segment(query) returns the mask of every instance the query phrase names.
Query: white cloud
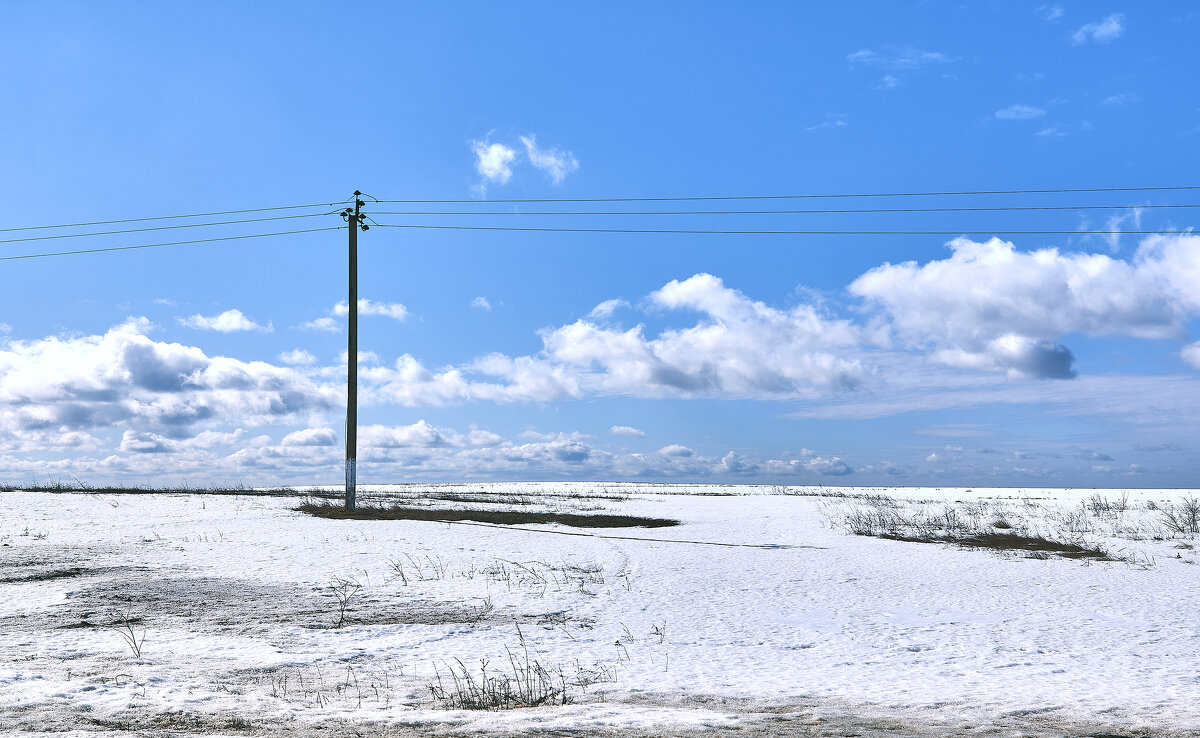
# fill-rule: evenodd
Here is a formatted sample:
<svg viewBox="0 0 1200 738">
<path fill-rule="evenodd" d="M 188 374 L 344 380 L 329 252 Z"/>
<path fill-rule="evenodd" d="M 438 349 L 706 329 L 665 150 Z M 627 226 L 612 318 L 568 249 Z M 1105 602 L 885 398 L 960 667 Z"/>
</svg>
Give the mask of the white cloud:
<svg viewBox="0 0 1200 738">
<path fill-rule="evenodd" d="M 281 445 L 286 446 L 314 447 L 335 446 L 338 442 L 337 434 L 331 428 L 325 427 L 303 429 L 289 433 L 281 440 Z"/>
<path fill-rule="evenodd" d="M 1194 368 L 1200 369 L 1200 342 L 1196 342 L 1184 346 L 1180 353 L 1185 362 L 1186 362 Z"/>
<path fill-rule="evenodd" d="M 506 184 L 512 176 L 512 170 L 511 166 L 516 159 L 517 153 L 514 149 L 499 143 L 492 143 L 485 141 L 473 141 L 471 145 L 476 158 L 476 171 L 490 183 Z"/>
<path fill-rule="evenodd" d="M 838 456 L 825 457 L 809 454 L 807 458 L 799 459 L 771 459 L 762 464 L 763 471 L 771 476 L 790 475 L 809 475 L 816 474 L 824 476 L 844 476 L 854 473 L 855 469 Z"/>
<path fill-rule="evenodd" d="M 359 380 L 371 383 L 373 398 L 408 405 L 432 405 L 471 400 L 507 402 L 549 401 L 564 397 L 614 394 L 644 397 L 793 397 L 835 392 L 859 386 L 870 374 L 857 358 L 845 355 L 859 342 L 858 333 L 848 321 L 823 318 L 811 305 L 801 305 L 785 310 L 771 308 L 725 286 L 718 277 L 700 273 L 684 281 L 672 281 L 649 297 L 652 305 L 662 309 L 699 313 L 700 321 L 688 328 L 667 330 L 650 339 L 640 325 L 628 330 L 603 327 L 588 319 L 541 332 L 543 349 L 538 356 L 487 355 L 465 365 L 432 371 L 405 354 L 392 365 L 363 371 Z"/>
<path fill-rule="evenodd" d="M 535 134 L 531 134 L 527 136 L 521 136 L 520 139 L 525 148 L 530 163 L 537 168 L 545 172 L 553 184 L 559 184 L 570 174 L 578 170 L 580 164 L 572 152 L 556 148 L 544 149 L 538 147 Z"/>
<path fill-rule="evenodd" d="M 6 323 L 0 322 L 0 333 L 7 334 L 11 333 L 12 329 L 11 325 Z"/>
<path fill-rule="evenodd" d="M 983 244 L 962 238 L 951 241 L 952 256 L 919 266 L 914 262 L 886 264 L 869 271 L 850 284 L 849 291 L 883 310 L 886 323 L 902 339 L 915 346 L 933 346 L 937 360 L 955 366 L 979 369 L 1002 369 L 1016 375 L 1047 377 L 1073 376 L 1070 351 L 1052 341 L 1073 332 L 1157 338 L 1180 335 L 1184 318 L 1200 311 L 1200 294 L 1194 288 L 1200 278 L 1200 236 L 1154 236 L 1144 240 L 1130 262 L 1100 254 L 1061 253 L 1055 248 L 1020 253 L 1011 243 L 994 238 Z"/>
<path fill-rule="evenodd" d="M 1086 24 L 1082 26 L 1073 33 L 1072 40 L 1075 45 L 1081 45 L 1090 40 L 1099 43 L 1108 43 L 1121 36 L 1125 29 L 1125 16 L 1119 12 L 1110 15 L 1099 21 Z"/>
<path fill-rule="evenodd" d="M 622 299 L 610 299 L 602 302 L 595 306 L 589 314 L 589 317 L 596 319 L 609 319 L 617 309 L 627 308 L 630 306 L 628 302 Z"/>
<path fill-rule="evenodd" d="M 1065 131 L 1059 126 L 1051 126 L 1038 130 L 1035 135 L 1044 138 L 1061 138 L 1067 135 Z"/>
<path fill-rule="evenodd" d="M 900 79 L 893 75 L 889 74 L 883 77 L 878 87 L 881 89 L 889 90 L 895 88 L 901 84 Z"/>
<path fill-rule="evenodd" d="M 389 317 L 399 321 L 405 320 L 409 314 L 405 305 L 398 303 L 380 303 L 364 298 L 359 298 L 357 302 L 358 306 L 358 315 L 363 316 L 378 316 Z M 349 312 L 349 304 L 345 301 L 337 303 L 332 312 L 336 316 L 346 316 Z"/>
<path fill-rule="evenodd" d="M 212 317 L 206 317 L 198 314 L 185 318 L 178 319 L 179 323 L 185 326 L 200 330 L 211 330 L 224 333 L 246 331 L 273 332 L 273 327 L 269 321 L 266 326 L 261 325 L 246 317 L 240 310 L 230 309 Z"/>
<path fill-rule="evenodd" d="M 821 122 L 808 126 L 803 129 L 806 132 L 840 128 L 848 125 L 848 117 L 843 114 L 826 114 Z"/>
<path fill-rule="evenodd" d="M 645 436 L 645 432 L 639 428 L 623 425 L 614 425 L 610 427 L 610 432 L 615 435 L 640 438 Z"/>
<path fill-rule="evenodd" d="M 1065 11 L 1061 6 L 1055 5 L 1043 5 L 1036 8 L 1035 12 L 1045 20 L 1051 22 L 1059 20 L 1065 15 Z"/>
<path fill-rule="evenodd" d="M 786 311 L 771 308 L 725 286 L 719 278 L 702 273 L 683 281 L 672 281 L 650 296 L 650 303 L 661 308 L 701 313 L 703 319 L 691 328 L 665 331 L 654 339 L 645 338 L 641 325 L 626 331 L 603 328 L 585 320 L 542 333 L 547 356 L 585 376 L 588 383 L 605 392 L 654 396 L 731 395 L 749 396 L 832 390 L 857 384 L 862 378 L 861 367 L 854 361 L 838 357 L 830 350 L 855 344 L 857 336 L 847 322 L 823 320 L 811 306 L 801 305 Z"/>
<path fill-rule="evenodd" d="M 316 363 L 317 359 L 314 355 L 307 351 L 302 349 L 297 349 L 279 354 L 279 359 L 282 363 L 290 365 L 310 365 Z"/>
<path fill-rule="evenodd" d="M 1119 106 L 1135 102 L 1139 99 L 1138 95 L 1130 93 L 1122 93 L 1109 96 L 1103 99 L 1102 103 L 1106 105 L 1114 105 Z"/>
<path fill-rule="evenodd" d="M 121 427 L 172 437 L 223 422 L 241 425 L 270 424 L 284 418 L 328 410 L 337 404 L 337 392 L 319 387 L 295 371 L 260 362 L 247 362 L 225 357 L 209 357 L 197 347 L 154 341 L 143 334 L 151 325 L 144 319 L 132 319 L 100 335 L 9 342 L 0 347 L 0 432 L 24 433 L 38 430 L 83 431 Z M 128 442 L 142 450 L 160 442 L 135 434 Z"/>
<path fill-rule="evenodd" d="M 449 444 L 446 434 L 425 421 L 421 420 L 411 425 L 398 427 L 378 425 L 365 426 L 358 429 L 358 442 L 362 448 L 402 448 L 419 447 L 423 448 L 443 446 Z"/>
<path fill-rule="evenodd" d="M 887 69 L 905 71 L 918 69 L 933 64 L 941 64 L 955 61 L 950 57 L 939 52 L 931 52 L 912 47 L 888 47 L 885 51 L 879 52 L 868 49 L 862 49 L 847 55 L 847 60 L 852 64 L 859 64 L 875 66 Z"/>
<path fill-rule="evenodd" d="M 658 450 L 658 454 L 665 456 L 688 457 L 692 456 L 695 454 L 694 450 L 686 446 L 675 444 L 664 447 Z"/>
<path fill-rule="evenodd" d="M 301 324 L 301 328 L 309 330 L 315 330 L 327 332 L 340 332 L 342 323 L 331 317 L 322 317 Z"/>
<path fill-rule="evenodd" d="M 1046 113 L 1044 109 L 1033 106 L 1021 104 L 1015 104 L 1008 107 L 1000 109 L 995 112 L 996 119 L 1013 120 L 1025 120 L 1040 117 Z"/>
<path fill-rule="evenodd" d="M 477 446 L 493 446 L 499 444 L 505 439 L 497 433 L 481 429 L 473 429 L 467 433 L 467 441 L 470 445 Z"/>
<path fill-rule="evenodd" d="M 125 430 L 118 450 L 129 453 L 166 453 L 179 450 L 178 442 L 156 433 Z"/>
<path fill-rule="evenodd" d="M 471 301 L 470 306 L 476 308 L 486 311 L 491 311 L 492 306 L 489 300 L 483 296 L 478 296 Z"/>
</svg>

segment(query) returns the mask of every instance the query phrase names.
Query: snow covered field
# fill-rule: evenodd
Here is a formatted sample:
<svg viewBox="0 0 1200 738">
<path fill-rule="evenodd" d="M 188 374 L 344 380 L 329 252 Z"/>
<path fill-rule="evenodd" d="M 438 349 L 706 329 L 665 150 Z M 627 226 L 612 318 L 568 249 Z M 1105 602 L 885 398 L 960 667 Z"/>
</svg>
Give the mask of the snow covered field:
<svg viewBox="0 0 1200 738">
<path fill-rule="evenodd" d="M 436 522 L 320 519 L 295 512 L 295 497 L 0 493 L 0 733 L 23 735 L 398 735 L 544 732 L 557 735 L 1200 735 L 1200 559 L 1194 538 L 1164 527 L 1162 505 L 1186 499 L 1186 490 L 1132 490 L 1120 505 L 1121 492 L 1084 490 L 838 489 L 544 483 L 370 488 L 371 499 L 440 497 L 439 506 L 604 512 L 678 519 L 681 526 L 655 529 L 576 529 L 541 524 L 525 530 Z M 974 515 L 980 520 L 1102 546 L 1118 560 L 1095 561 L 851 535 L 844 520 L 879 493 L 895 508 Z M 451 710 L 431 686 L 452 692 L 463 667 L 476 683 L 513 674 L 541 667 L 569 704 L 501 711 Z"/>
</svg>

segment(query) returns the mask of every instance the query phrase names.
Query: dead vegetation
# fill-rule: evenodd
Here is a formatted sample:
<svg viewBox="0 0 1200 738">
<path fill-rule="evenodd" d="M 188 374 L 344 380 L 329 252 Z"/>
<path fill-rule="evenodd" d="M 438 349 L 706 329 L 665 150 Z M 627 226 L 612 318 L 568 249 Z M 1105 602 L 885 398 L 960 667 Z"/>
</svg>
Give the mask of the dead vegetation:
<svg viewBox="0 0 1200 738">
<path fill-rule="evenodd" d="M 609 514 L 588 514 L 496 509 L 448 509 L 400 505 L 380 506 L 360 506 L 353 510 L 346 510 L 344 506 L 326 501 L 302 503 L 296 510 L 317 517 L 339 520 L 401 520 L 439 522 L 470 522 L 505 525 L 555 524 L 579 528 L 654 528 L 678 526 L 679 520 Z"/>
</svg>

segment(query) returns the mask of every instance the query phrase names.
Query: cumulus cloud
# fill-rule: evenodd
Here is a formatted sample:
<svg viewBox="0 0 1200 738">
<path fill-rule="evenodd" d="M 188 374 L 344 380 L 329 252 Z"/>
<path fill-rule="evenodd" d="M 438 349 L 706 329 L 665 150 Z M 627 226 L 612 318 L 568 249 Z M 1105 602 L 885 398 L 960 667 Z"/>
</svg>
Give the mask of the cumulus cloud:
<svg viewBox="0 0 1200 738">
<path fill-rule="evenodd" d="M 419 447 L 424 448 L 448 445 L 450 442 L 444 433 L 422 419 L 411 425 L 398 427 L 378 425 L 365 426 L 358 430 L 358 443 L 365 448 L 402 448 Z"/>
<path fill-rule="evenodd" d="M 1072 34 L 1072 40 L 1075 45 L 1081 45 L 1091 41 L 1098 43 L 1108 43 L 1121 36 L 1125 29 L 1125 16 L 1119 12 L 1107 16 L 1101 20 L 1083 25 Z"/>
<path fill-rule="evenodd" d="M 484 140 L 472 142 L 472 149 L 476 157 L 476 170 L 488 182 L 499 184 L 506 184 L 512 176 L 512 166 L 517 156 L 516 150 L 499 143 L 494 143 Z"/>
<path fill-rule="evenodd" d="M 695 453 L 693 449 L 683 445 L 673 444 L 664 447 L 658 450 L 658 454 L 665 456 L 688 457 L 693 456 Z"/>
<path fill-rule="evenodd" d="M 848 321 L 823 318 L 810 304 L 781 310 L 753 300 L 708 274 L 699 274 L 682 281 L 672 281 L 648 297 L 652 307 L 700 315 L 698 322 L 689 328 L 668 330 L 649 338 L 641 325 L 625 330 L 603 326 L 588 318 L 540 332 L 544 349 L 536 356 L 487 355 L 462 366 L 431 370 L 409 355 L 402 356 L 390 367 L 373 368 L 360 374 L 360 381 L 370 382 L 374 398 L 407 405 L 433 405 L 472 400 L 507 402 L 548 401 L 591 394 L 648 397 L 791 397 L 836 392 L 860 386 L 870 374 L 859 360 L 845 355 L 860 339 Z"/>
<path fill-rule="evenodd" d="M 1011 120 L 1025 120 L 1040 117 L 1046 113 L 1044 109 L 1033 106 L 1022 104 L 1016 104 L 1000 109 L 995 112 L 996 119 Z"/>
<path fill-rule="evenodd" d="M 225 333 L 244 331 L 250 331 L 269 332 L 273 331 L 273 325 L 269 322 L 266 326 L 261 325 L 246 317 L 240 310 L 231 309 L 212 317 L 208 317 L 198 314 L 185 318 L 178 319 L 179 323 L 185 326 L 200 330 L 210 330 Z"/>
<path fill-rule="evenodd" d="M 560 184 L 570 174 L 578 170 L 579 164 L 572 152 L 556 148 L 543 149 L 538 147 L 535 134 L 531 134 L 527 136 L 521 136 L 520 139 L 525 148 L 528 159 L 531 164 L 545 173 L 553 184 Z"/>
<path fill-rule="evenodd" d="M 1200 342 L 1196 342 L 1184 346 L 1180 353 L 1184 361 L 1194 368 L 1200 369 Z"/>
<path fill-rule="evenodd" d="M 951 241 L 952 256 L 920 265 L 912 262 L 882 265 L 863 274 L 850 285 L 849 291 L 881 309 L 889 328 L 909 344 L 933 346 L 936 359 L 951 365 L 981 369 L 1002 369 L 1016 375 L 1051 378 L 1073 376 L 1071 352 L 1053 341 L 1070 333 L 1158 338 L 1180 335 L 1183 319 L 1200 311 L 1200 295 L 1193 288 L 1200 276 L 1200 236 L 1154 236 L 1145 240 L 1129 262 L 1101 254 L 1063 253 L 1053 248 L 1030 252 L 1017 251 L 1013 244 L 994 238 L 984 244 L 962 238 Z"/>
<path fill-rule="evenodd" d="M 21 431 L 58 429 L 64 432 L 123 427 L 170 437 L 188 433 L 191 428 L 222 422 L 263 424 L 332 407 L 337 394 L 317 386 L 295 371 L 261 362 L 247 362 L 225 357 L 208 357 L 200 348 L 155 341 L 144 335 L 150 324 L 144 319 L 132 319 L 102 335 L 7 342 L 0 350 L 0 430 Z M 146 435 L 129 436 L 129 448 L 144 451 L 156 443 Z"/>
<path fill-rule="evenodd" d="M 772 476 L 791 475 L 808 475 L 815 474 L 825 476 L 846 476 L 854 473 L 855 469 L 838 456 L 826 457 L 811 454 L 808 458 L 796 459 L 775 459 L 767 460 L 762 466 L 764 472 Z"/>
<path fill-rule="evenodd" d="M 642 325 L 626 330 L 601 327 L 585 319 L 542 333 L 546 356 L 558 365 L 568 367 L 587 385 L 604 392 L 653 396 L 733 395 L 740 396 L 784 395 L 815 391 L 833 391 L 858 385 L 865 375 L 859 362 L 840 356 L 837 350 L 857 343 L 857 332 L 845 321 L 827 320 L 808 304 L 782 311 L 754 301 L 709 274 L 698 274 L 684 281 L 674 280 L 649 296 L 651 305 L 670 310 L 698 313 L 702 319 L 692 327 L 665 331 L 653 339 L 645 337 Z"/>
<path fill-rule="evenodd" d="M 472 307 L 486 311 L 491 311 L 492 305 L 486 297 L 482 296 L 478 296 L 471 301 L 470 305 Z"/>
<path fill-rule="evenodd" d="M 467 434 L 466 439 L 469 444 L 475 446 L 492 446 L 503 442 L 503 437 L 496 433 L 482 429 L 472 429 Z"/>
<path fill-rule="evenodd" d="M 316 330 L 326 332 L 337 332 L 341 330 L 341 322 L 331 317 L 322 317 L 301 324 L 301 328 L 308 330 Z"/>
<path fill-rule="evenodd" d="M 409 313 L 407 308 L 401 303 L 383 303 L 360 297 L 357 302 L 359 316 L 377 316 L 388 317 L 400 321 L 405 320 Z M 336 316 L 346 316 L 349 312 L 349 304 L 345 301 L 341 301 L 333 308 L 332 313 Z"/>
<path fill-rule="evenodd" d="M 308 428 L 292 432 L 284 436 L 280 444 L 284 446 L 317 447 L 332 446 L 336 445 L 338 440 L 336 433 L 331 428 L 325 427 L 318 428 Z"/>
<path fill-rule="evenodd" d="M 310 365 L 316 363 L 317 359 L 314 355 L 307 351 L 302 349 L 295 349 L 291 351 L 284 352 L 279 355 L 279 359 L 282 363 L 290 365 Z"/>
<path fill-rule="evenodd" d="M 610 427 L 610 432 L 615 435 L 640 438 L 645 436 L 645 432 L 639 428 L 623 425 L 614 425 Z"/>
</svg>

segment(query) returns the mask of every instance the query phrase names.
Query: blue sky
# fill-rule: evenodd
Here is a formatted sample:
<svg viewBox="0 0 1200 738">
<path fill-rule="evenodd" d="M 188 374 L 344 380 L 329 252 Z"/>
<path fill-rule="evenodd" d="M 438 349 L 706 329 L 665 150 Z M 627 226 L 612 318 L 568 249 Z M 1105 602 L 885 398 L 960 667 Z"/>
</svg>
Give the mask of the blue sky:
<svg viewBox="0 0 1200 738">
<path fill-rule="evenodd" d="M 360 236 L 360 481 L 369 482 L 482 479 L 622 479 L 809 484 L 1195 486 L 1200 464 L 1200 237 L 1128 232 L 1191 229 L 1197 214 L 1189 190 L 929 197 L 604 204 L 481 203 L 485 199 L 726 196 L 1194 186 L 1200 125 L 1194 45 L 1200 18 L 1192 3 L 778 3 L 699 3 L 356 3 L 61 4 L 8 7 L 0 45 L 7 114 L 0 117 L 0 223 L 7 228 L 343 201 L 356 187 L 380 200 L 461 200 L 448 205 L 367 202 L 377 224 L 731 230 L 935 231 L 946 235 L 745 236 L 372 229 Z M 278 237 L 0 262 L 0 479 L 270 484 L 339 482 L 344 411 L 345 231 L 332 230 Z M 0 244 L 4 256 L 340 226 L 331 206 L 206 219 L 304 215 L 290 220 Z M 925 208 L 1056 206 L 1050 211 L 738 215 L 535 215 L 547 211 Z M 0 234 L 19 238 L 201 222 L 205 219 Z M 500 215 L 399 215 L 438 208 Z"/>
</svg>

